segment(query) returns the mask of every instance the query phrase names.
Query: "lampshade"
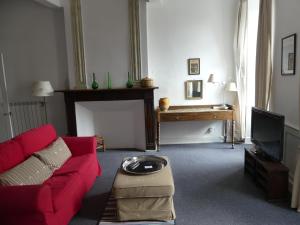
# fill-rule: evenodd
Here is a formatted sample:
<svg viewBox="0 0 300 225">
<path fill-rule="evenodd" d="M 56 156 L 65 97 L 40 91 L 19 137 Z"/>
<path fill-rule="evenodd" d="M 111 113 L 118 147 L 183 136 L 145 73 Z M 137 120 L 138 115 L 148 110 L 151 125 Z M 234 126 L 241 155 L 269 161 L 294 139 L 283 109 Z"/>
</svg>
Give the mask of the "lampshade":
<svg viewBox="0 0 300 225">
<path fill-rule="evenodd" d="M 229 82 L 226 87 L 226 91 L 235 92 L 237 92 L 237 87 L 235 82 Z"/>
<path fill-rule="evenodd" d="M 217 82 L 215 78 L 214 74 L 210 74 L 209 77 L 208 82 L 211 83 L 216 83 Z"/>
<path fill-rule="evenodd" d="M 52 86 L 50 82 L 48 81 L 38 81 L 34 83 L 32 89 L 32 95 L 35 96 L 43 97 L 48 96 L 52 96 L 54 91 Z"/>
</svg>

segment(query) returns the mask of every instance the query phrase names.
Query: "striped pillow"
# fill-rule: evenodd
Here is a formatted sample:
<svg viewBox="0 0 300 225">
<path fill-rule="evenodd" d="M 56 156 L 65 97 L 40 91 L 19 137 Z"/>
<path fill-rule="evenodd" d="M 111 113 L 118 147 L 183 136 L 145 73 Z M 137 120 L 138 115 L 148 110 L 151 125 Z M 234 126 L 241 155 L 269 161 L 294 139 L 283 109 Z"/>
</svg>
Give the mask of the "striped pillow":
<svg viewBox="0 0 300 225">
<path fill-rule="evenodd" d="M 37 158 L 33 156 L 31 156 L 31 157 L 15 167 L 1 174 L 0 175 L 0 185 L 4 186 L 17 185 L 36 185 L 41 184 L 51 176 L 52 176 L 52 171 L 44 164 Z"/>
<path fill-rule="evenodd" d="M 59 137 L 59 138 L 46 148 L 45 149 L 38 152 L 35 152 L 34 155 L 38 158 L 44 163 L 53 171 L 60 168 L 72 155 L 68 147 L 65 143 L 63 139 Z"/>
</svg>

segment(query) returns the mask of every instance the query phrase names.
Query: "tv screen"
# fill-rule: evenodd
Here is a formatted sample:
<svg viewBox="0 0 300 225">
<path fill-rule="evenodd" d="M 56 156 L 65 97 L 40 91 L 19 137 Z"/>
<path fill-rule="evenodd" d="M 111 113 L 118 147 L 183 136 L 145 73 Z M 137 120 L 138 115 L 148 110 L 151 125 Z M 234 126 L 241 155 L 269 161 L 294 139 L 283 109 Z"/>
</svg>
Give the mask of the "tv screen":
<svg viewBox="0 0 300 225">
<path fill-rule="evenodd" d="M 251 132 L 251 138 L 252 142 L 256 145 L 256 150 L 264 156 L 272 160 L 277 161 L 282 161 L 283 152 L 284 130 L 284 116 L 253 107 L 252 109 Z"/>
</svg>

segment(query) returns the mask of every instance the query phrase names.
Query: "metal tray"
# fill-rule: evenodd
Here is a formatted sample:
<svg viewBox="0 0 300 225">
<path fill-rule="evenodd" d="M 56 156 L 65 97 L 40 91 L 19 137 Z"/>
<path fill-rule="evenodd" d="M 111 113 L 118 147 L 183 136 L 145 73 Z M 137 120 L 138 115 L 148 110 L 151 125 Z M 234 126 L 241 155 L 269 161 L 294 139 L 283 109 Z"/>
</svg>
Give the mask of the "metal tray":
<svg viewBox="0 0 300 225">
<path fill-rule="evenodd" d="M 140 156 L 125 158 L 123 162 L 122 163 L 121 167 L 125 172 L 130 174 L 141 175 L 152 174 L 158 172 L 167 166 L 167 160 L 161 157 L 156 156 L 152 155 L 142 155 Z"/>
</svg>

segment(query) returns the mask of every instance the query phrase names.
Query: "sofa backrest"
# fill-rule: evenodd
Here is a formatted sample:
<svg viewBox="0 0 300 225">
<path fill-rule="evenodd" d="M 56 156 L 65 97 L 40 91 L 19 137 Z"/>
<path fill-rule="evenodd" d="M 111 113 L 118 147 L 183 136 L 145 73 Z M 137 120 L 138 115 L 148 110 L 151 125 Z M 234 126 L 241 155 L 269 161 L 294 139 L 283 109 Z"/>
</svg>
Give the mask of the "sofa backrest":
<svg viewBox="0 0 300 225">
<path fill-rule="evenodd" d="M 40 150 L 44 148 L 57 139 L 57 135 L 55 130 L 53 126 L 49 124 L 48 124 L 41 127 L 29 130 L 14 138 L 14 140 L 20 144 L 23 150 L 23 151 L 25 158 L 27 158 L 35 152 Z"/>
<path fill-rule="evenodd" d="M 0 144 L 0 173 L 1 173 L 14 167 L 20 163 L 25 160 L 25 156 L 22 148 L 20 144 L 14 140 L 9 140 Z"/>
</svg>

